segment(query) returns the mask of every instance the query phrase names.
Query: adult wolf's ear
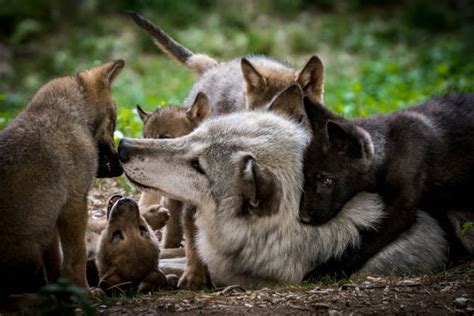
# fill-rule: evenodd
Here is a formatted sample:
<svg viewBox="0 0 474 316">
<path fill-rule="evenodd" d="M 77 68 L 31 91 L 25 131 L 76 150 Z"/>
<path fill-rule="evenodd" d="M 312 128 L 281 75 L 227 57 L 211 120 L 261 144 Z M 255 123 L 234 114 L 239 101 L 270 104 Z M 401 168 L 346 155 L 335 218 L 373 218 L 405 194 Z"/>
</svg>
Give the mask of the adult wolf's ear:
<svg viewBox="0 0 474 316">
<path fill-rule="evenodd" d="M 364 130 L 356 126 L 343 124 L 333 121 L 328 121 L 326 125 L 327 138 L 329 143 L 329 147 L 338 154 L 342 154 L 355 159 L 372 159 L 374 152 L 374 147 L 370 135 Z"/>
<path fill-rule="evenodd" d="M 124 67 L 125 62 L 122 60 L 118 60 L 113 62 L 112 62 L 95 67 L 89 70 L 82 71 L 78 75 L 81 80 L 85 86 L 91 87 L 95 87 L 102 86 L 109 87 Z"/>
<path fill-rule="evenodd" d="M 321 103 L 323 102 L 324 86 L 323 81 L 324 71 L 324 67 L 322 62 L 318 56 L 313 55 L 306 63 L 302 69 L 297 72 L 297 77 L 296 81 L 299 84 L 303 91 L 304 95 L 309 96 L 313 100 Z"/>
<path fill-rule="evenodd" d="M 327 121 L 338 118 L 338 116 L 333 113 L 320 103 L 312 101 L 309 97 L 304 97 L 304 106 L 306 114 L 307 115 L 314 133 L 319 133 L 325 130 Z"/>
<path fill-rule="evenodd" d="M 199 92 L 196 97 L 194 102 L 192 105 L 186 112 L 188 119 L 194 122 L 200 122 L 204 120 L 209 116 L 210 112 L 210 107 L 209 100 L 206 94 Z"/>
<path fill-rule="evenodd" d="M 144 122 L 146 122 L 149 118 L 151 115 L 151 113 L 146 111 L 138 104 L 136 106 L 137 112 L 139 115 L 140 119 Z"/>
<path fill-rule="evenodd" d="M 297 84 L 294 84 L 289 87 L 283 91 L 273 99 L 268 108 L 271 112 L 282 114 L 296 121 L 297 122 L 301 122 L 306 114 L 305 115 L 305 111 L 303 101 L 303 96 L 302 92 L 300 88 Z"/>
<path fill-rule="evenodd" d="M 280 188 L 273 176 L 269 171 L 260 167 L 253 156 L 247 153 L 239 154 L 238 162 L 241 182 L 240 189 L 242 196 L 242 203 L 240 215 L 244 216 L 248 215 L 267 216 L 277 213 L 281 195 Z"/>
<path fill-rule="evenodd" d="M 258 93 L 267 83 L 267 79 L 259 73 L 251 63 L 245 58 L 241 58 L 241 68 L 245 82 L 246 89 L 247 95 L 253 94 L 254 93 Z"/>
</svg>

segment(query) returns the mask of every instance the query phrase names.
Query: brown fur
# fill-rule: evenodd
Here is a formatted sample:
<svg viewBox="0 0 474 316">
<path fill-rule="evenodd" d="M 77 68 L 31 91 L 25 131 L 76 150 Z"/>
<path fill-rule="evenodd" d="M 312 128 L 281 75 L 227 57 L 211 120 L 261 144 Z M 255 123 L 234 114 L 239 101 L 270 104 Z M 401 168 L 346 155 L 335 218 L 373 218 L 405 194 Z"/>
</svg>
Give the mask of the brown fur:
<svg viewBox="0 0 474 316">
<path fill-rule="evenodd" d="M 28 105 L 0 134 L 0 185 L 1 189 L 0 200 L 0 281 L 0 301 L 8 294 L 35 291 L 47 281 L 54 281 L 58 274 L 69 278 L 79 286 L 86 287 L 86 256 L 85 233 L 87 218 L 87 194 L 95 176 L 116 176 L 122 173 L 113 141 L 113 134 L 115 126 L 115 106 L 110 91 L 110 85 L 125 63 L 120 60 L 78 73 L 77 75 L 53 80 L 42 87 L 32 99 Z M 61 262 L 59 243 L 60 241 L 63 257 Z"/>
<path fill-rule="evenodd" d="M 127 287 L 127 285 L 136 285 L 140 291 L 148 291 L 161 288 L 168 288 L 169 284 L 166 276 L 158 268 L 159 253 L 160 253 L 158 241 L 150 227 L 142 216 L 140 216 L 138 205 L 133 200 L 119 196 L 114 196 L 109 201 L 107 226 L 101 234 L 97 252 L 96 262 L 100 279 L 99 286 L 104 289 L 110 289 L 117 286 L 122 287 Z M 163 214 L 162 219 L 167 218 L 167 214 Z M 162 214 L 168 211 L 161 210 Z"/>
</svg>

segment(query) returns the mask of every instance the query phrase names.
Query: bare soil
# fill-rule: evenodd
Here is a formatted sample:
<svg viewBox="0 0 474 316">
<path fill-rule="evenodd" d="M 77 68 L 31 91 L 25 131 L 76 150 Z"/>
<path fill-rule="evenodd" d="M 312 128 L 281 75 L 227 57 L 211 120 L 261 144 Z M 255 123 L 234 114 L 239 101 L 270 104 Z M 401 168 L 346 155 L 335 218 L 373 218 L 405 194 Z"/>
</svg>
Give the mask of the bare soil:
<svg viewBox="0 0 474 316">
<path fill-rule="evenodd" d="M 93 300 L 98 315 L 129 315 L 180 314 L 184 315 L 207 314 L 260 314 L 264 315 L 283 314 L 325 314 L 334 315 L 357 314 L 427 314 L 444 315 L 449 314 L 474 315 L 474 261 L 470 260 L 448 270 L 428 276 L 410 277 L 385 277 L 369 275 L 359 276 L 340 283 L 291 285 L 248 291 L 237 286 L 233 287 L 195 292 L 187 291 L 158 292 L 146 295 L 126 295 L 113 298 L 99 297 Z M 101 214 L 110 195 L 125 192 L 112 181 L 100 181 L 93 189 L 90 200 L 90 214 Z M 131 195 L 135 198 L 139 197 L 135 194 Z"/>
</svg>

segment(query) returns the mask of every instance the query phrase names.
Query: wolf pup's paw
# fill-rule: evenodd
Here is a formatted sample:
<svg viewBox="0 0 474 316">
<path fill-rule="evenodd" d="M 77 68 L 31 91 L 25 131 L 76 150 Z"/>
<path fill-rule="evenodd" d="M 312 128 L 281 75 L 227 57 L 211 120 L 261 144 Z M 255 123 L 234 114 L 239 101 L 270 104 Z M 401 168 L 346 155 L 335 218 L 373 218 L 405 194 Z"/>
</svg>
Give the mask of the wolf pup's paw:
<svg viewBox="0 0 474 316">
<path fill-rule="evenodd" d="M 170 217 L 169 210 L 158 204 L 151 206 L 148 210 L 143 216 L 152 229 L 155 230 L 161 229 L 164 225 L 165 226 Z"/>
<path fill-rule="evenodd" d="M 178 288 L 182 289 L 193 290 L 198 290 L 207 287 L 212 289 L 212 284 L 208 273 L 205 268 L 200 269 L 186 269 L 183 274 L 179 280 L 178 284 Z"/>
</svg>

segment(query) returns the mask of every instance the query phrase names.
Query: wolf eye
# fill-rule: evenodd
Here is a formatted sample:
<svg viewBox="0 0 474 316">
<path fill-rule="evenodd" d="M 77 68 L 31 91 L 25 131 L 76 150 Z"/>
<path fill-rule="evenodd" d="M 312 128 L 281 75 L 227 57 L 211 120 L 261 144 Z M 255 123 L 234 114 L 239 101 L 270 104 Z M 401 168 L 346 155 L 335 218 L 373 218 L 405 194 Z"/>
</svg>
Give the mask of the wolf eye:
<svg viewBox="0 0 474 316">
<path fill-rule="evenodd" d="M 112 235 L 112 240 L 119 239 L 123 240 L 124 238 L 121 231 L 119 230 L 115 230 Z"/>
<path fill-rule="evenodd" d="M 197 171 L 198 172 L 202 174 L 206 174 L 205 173 L 200 164 L 198 159 L 195 159 L 191 161 L 191 167 Z"/>
<path fill-rule="evenodd" d="M 148 233 L 148 230 L 145 226 L 141 225 L 139 226 L 140 234 L 142 235 L 143 237 L 143 235 Z"/>
<path fill-rule="evenodd" d="M 334 179 L 330 177 L 326 176 L 321 176 L 320 180 L 321 184 L 325 187 L 331 187 L 333 185 L 334 181 Z"/>
<path fill-rule="evenodd" d="M 159 134 L 158 138 L 161 139 L 166 139 L 173 138 L 173 136 L 168 134 Z"/>
</svg>

